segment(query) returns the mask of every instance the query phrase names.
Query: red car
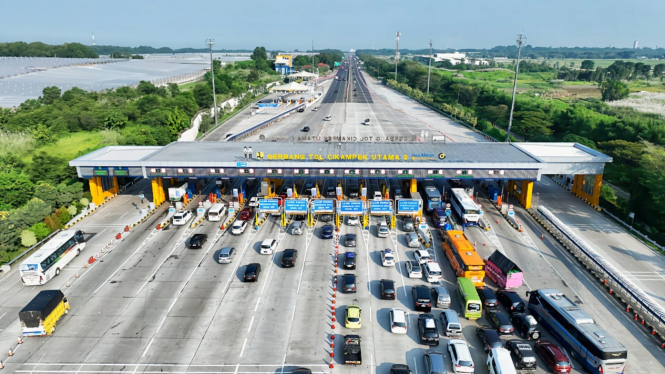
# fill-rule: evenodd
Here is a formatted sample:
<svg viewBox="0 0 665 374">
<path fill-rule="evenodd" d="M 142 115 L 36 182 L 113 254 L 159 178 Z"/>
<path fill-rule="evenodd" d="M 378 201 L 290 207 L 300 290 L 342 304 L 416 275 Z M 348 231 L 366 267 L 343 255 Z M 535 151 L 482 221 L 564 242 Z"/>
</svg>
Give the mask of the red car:
<svg viewBox="0 0 665 374">
<path fill-rule="evenodd" d="M 571 365 L 568 358 L 558 346 L 548 341 L 540 340 L 535 343 L 535 350 L 540 356 L 546 364 L 549 369 L 556 373 L 571 373 Z"/>
<path fill-rule="evenodd" d="M 244 221 L 248 221 L 251 220 L 252 214 L 251 209 L 249 208 L 245 208 L 240 212 L 239 217 L 239 219 Z"/>
</svg>

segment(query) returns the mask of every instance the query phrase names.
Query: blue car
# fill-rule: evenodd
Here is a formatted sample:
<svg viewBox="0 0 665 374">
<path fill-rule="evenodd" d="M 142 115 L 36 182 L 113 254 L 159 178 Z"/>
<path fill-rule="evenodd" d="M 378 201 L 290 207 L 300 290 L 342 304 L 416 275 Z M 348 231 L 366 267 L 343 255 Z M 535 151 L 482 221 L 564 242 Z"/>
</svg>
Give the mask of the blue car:
<svg viewBox="0 0 665 374">
<path fill-rule="evenodd" d="M 345 252 L 344 263 L 343 262 L 344 269 L 356 269 L 356 254 L 353 252 Z"/>
<path fill-rule="evenodd" d="M 328 224 L 322 227 L 322 238 L 325 239 L 332 239 L 333 235 L 333 226 Z"/>
</svg>

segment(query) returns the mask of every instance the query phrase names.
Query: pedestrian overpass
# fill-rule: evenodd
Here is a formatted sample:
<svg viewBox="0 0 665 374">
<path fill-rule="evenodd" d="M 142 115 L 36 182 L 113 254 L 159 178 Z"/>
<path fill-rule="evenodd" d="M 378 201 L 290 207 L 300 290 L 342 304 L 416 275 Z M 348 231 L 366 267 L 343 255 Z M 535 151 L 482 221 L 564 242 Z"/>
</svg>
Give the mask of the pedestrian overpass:
<svg viewBox="0 0 665 374">
<path fill-rule="evenodd" d="M 286 178 L 347 179 L 396 179 L 405 181 L 411 192 L 416 192 L 417 181 L 429 179 L 492 180 L 505 182 L 508 189 L 526 209 L 531 207 L 533 182 L 540 180 L 543 175 L 567 175 L 573 179 L 572 193 L 598 207 L 604 164 L 612 161 L 611 157 L 577 143 L 468 143 L 402 142 L 395 139 L 380 142 L 352 137 L 339 137 L 339 141 L 290 143 L 270 142 L 175 142 L 165 146 L 108 146 L 70 161 L 70 165 L 76 168 L 79 177 L 89 179 L 93 203 L 98 204 L 118 192 L 118 177 L 139 177 L 152 179 L 153 203 L 159 207 L 166 199 L 165 180 L 207 180 L 221 178 L 238 178 L 278 180 Z M 253 151 L 251 160 L 242 150 L 251 146 Z"/>
</svg>

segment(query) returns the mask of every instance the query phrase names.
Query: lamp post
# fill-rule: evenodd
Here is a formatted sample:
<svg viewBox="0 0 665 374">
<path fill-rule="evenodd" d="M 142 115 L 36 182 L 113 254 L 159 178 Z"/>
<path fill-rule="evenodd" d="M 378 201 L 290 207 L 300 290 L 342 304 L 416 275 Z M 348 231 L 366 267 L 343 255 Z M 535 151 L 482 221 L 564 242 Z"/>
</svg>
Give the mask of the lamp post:
<svg viewBox="0 0 665 374">
<path fill-rule="evenodd" d="M 510 141 L 511 129 L 512 125 L 514 108 L 517 82 L 519 70 L 519 66 L 521 54 L 521 48 L 523 43 L 526 38 L 522 33 L 520 33 L 517 40 L 518 48 L 517 64 L 516 65 L 514 83 L 512 95 L 512 99 L 510 112 L 509 119 L 509 123 L 507 131 L 507 136 L 505 141 L 508 142 Z"/>
<path fill-rule="evenodd" d="M 212 84 L 213 104 L 214 102 L 213 111 L 214 115 L 215 127 L 216 128 L 218 123 L 217 116 L 217 108 L 215 88 L 215 83 L 214 81 L 215 77 L 214 72 L 214 68 L 212 52 L 212 45 L 214 44 L 214 40 L 210 37 L 209 37 L 206 42 L 208 44 L 210 51 L 211 76 Z"/>
<path fill-rule="evenodd" d="M 399 58 L 399 38 L 401 34 L 398 30 L 396 33 L 396 45 L 395 64 L 395 80 L 397 84 L 397 70 Z"/>
<path fill-rule="evenodd" d="M 427 90 L 427 94 L 429 94 L 430 84 L 431 67 L 432 53 L 432 42 L 431 38 L 429 43 L 430 47 L 429 59 L 428 72 Z"/>
</svg>

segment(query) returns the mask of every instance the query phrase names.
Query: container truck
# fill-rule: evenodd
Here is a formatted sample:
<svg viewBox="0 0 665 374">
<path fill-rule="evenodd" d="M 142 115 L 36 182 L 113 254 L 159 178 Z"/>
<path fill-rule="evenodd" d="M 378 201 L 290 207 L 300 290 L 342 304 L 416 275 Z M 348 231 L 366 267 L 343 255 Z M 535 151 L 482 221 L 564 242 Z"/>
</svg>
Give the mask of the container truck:
<svg viewBox="0 0 665 374">
<path fill-rule="evenodd" d="M 187 193 L 188 183 L 186 182 L 181 183 L 181 184 L 174 186 L 168 188 L 169 200 L 173 202 L 177 202 L 182 200 L 182 197 Z"/>
<path fill-rule="evenodd" d="M 345 365 L 361 365 L 362 361 L 361 352 L 361 339 L 359 335 L 344 335 L 345 342 L 344 349 L 344 359 Z"/>
<path fill-rule="evenodd" d="M 68 300 L 60 290 L 45 290 L 36 295 L 25 308 L 19 312 L 19 318 L 24 336 L 40 336 L 51 335 L 55 330 L 57 321 L 65 314 L 67 314 L 70 308 Z"/>
<path fill-rule="evenodd" d="M 520 268 L 511 260 L 497 250 L 488 257 L 486 261 L 486 274 L 501 288 L 506 289 L 515 288 L 521 286 L 523 281 L 523 274 Z"/>
</svg>

